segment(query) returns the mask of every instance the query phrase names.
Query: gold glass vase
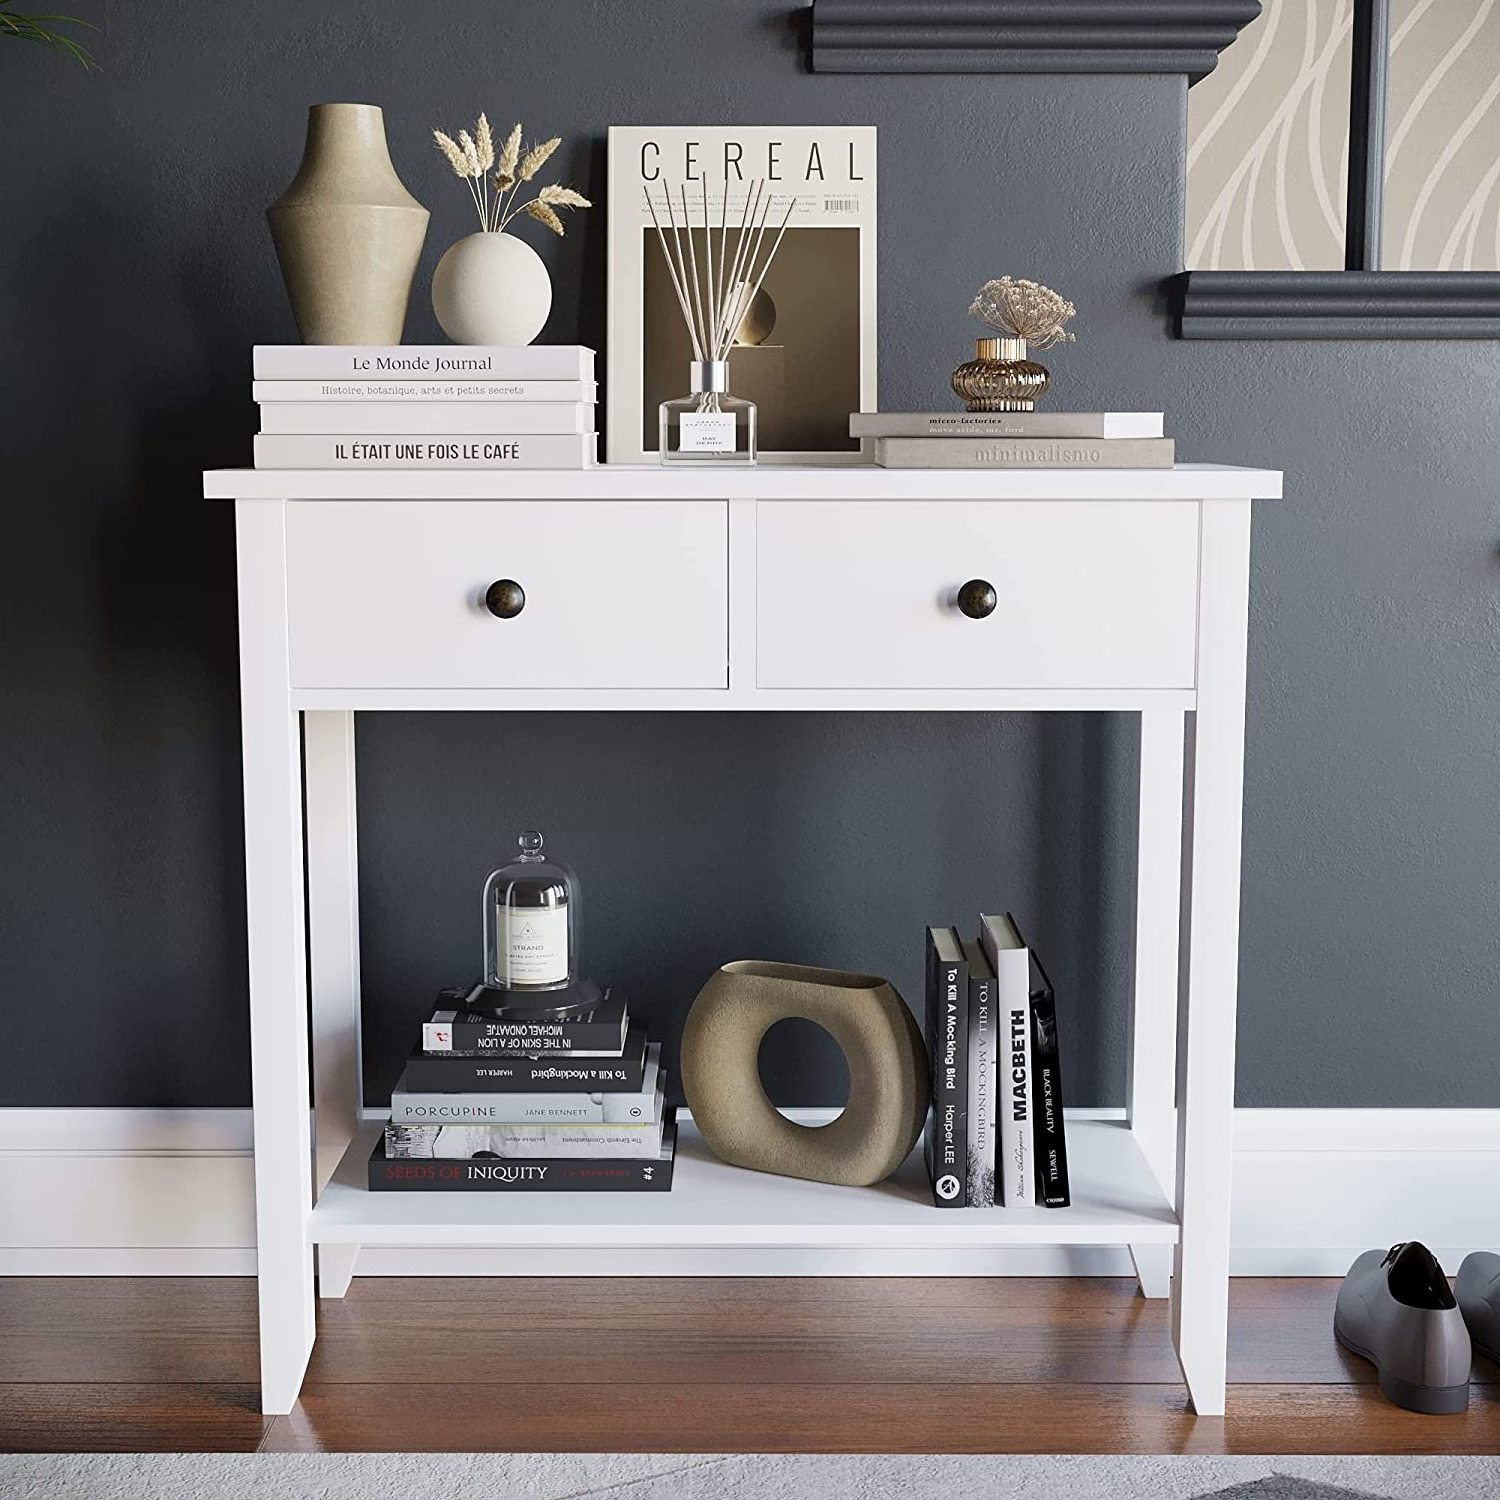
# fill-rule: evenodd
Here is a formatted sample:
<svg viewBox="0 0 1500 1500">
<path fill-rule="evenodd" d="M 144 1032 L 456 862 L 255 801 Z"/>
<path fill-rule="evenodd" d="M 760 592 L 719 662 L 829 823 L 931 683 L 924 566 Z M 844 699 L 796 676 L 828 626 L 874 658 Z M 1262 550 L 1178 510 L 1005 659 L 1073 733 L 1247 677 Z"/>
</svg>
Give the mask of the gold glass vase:
<svg viewBox="0 0 1500 1500">
<path fill-rule="evenodd" d="M 1036 400 L 1047 391 L 1050 377 L 1046 367 L 1027 357 L 1027 341 L 1021 338 L 987 337 L 976 340 L 976 357 L 954 370 L 951 385 L 970 412 L 1032 411 Z"/>
</svg>

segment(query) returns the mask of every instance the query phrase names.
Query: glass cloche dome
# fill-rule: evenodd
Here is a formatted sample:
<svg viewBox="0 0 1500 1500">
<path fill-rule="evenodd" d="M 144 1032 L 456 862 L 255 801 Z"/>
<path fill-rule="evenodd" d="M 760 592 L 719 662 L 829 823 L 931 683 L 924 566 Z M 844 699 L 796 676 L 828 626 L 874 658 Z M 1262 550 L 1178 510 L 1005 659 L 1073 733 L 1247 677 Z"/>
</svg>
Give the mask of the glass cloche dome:
<svg viewBox="0 0 1500 1500">
<path fill-rule="evenodd" d="M 491 1008 L 511 1014 L 560 1015 L 590 1008 L 601 997 L 597 986 L 580 978 L 578 966 L 579 886 L 572 869 L 546 852 L 542 833 L 529 829 L 519 836 L 517 858 L 491 873 L 484 886 L 484 948 L 481 986 L 470 999 L 470 1008 Z"/>
</svg>

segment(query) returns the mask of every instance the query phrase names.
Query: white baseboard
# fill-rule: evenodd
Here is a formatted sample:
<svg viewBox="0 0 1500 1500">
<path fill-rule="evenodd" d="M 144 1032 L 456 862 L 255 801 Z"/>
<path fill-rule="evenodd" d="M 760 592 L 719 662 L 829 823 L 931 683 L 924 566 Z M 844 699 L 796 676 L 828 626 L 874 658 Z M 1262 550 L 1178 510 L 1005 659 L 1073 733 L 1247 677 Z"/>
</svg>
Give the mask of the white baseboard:
<svg viewBox="0 0 1500 1500">
<path fill-rule="evenodd" d="M 253 1169 L 249 1110 L 0 1110 L 0 1275 L 245 1275 L 254 1273 Z M 1237 1110 L 1233 1200 L 1233 1272 L 1242 1275 L 1340 1275 L 1362 1249 L 1415 1237 L 1431 1246 L 1451 1271 L 1470 1249 L 1500 1247 L 1500 1110 L 1246 1110 Z M 368 1247 L 357 1264 L 360 1275 L 482 1274 L 487 1275 L 1129 1275 L 1125 1251 L 1040 1248 L 1014 1252 L 871 1252 L 858 1258 L 811 1251 L 543 1252 Z"/>
</svg>

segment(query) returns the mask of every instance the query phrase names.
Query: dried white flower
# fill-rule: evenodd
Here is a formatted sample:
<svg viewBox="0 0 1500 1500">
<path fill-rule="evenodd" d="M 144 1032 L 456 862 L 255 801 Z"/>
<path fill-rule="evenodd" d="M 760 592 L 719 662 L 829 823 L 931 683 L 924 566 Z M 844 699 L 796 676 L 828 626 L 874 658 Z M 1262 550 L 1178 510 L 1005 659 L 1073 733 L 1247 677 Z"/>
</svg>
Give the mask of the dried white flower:
<svg viewBox="0 0 1500 1500">
<path fill-rule="evenodd" d="M 1074 340 L 1074 335 L 1062 326 L 1076 314 L 1076 307 L 1053 290 L 1037 282 L 1007 276 L 984 283 L 968 310 L 971 315 L 979 318 L 1002 336 L 1025 339 L 1029 345 L 1041 349 Z"/>
</svg>

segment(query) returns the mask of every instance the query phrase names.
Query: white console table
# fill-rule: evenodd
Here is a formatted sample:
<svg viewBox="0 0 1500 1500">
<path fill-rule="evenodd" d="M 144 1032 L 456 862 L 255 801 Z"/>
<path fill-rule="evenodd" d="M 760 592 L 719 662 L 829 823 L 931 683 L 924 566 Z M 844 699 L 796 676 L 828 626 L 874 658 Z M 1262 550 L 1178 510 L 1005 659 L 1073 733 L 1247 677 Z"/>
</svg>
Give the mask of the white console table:
<svg viewBox="0 0 1500 1500">
<path fill-rule="evenodd" d="M 342 1296 L 361 1245 L 698 1249 L 1129 1245 L 1146 1296 L 1171 1295 L 1174 1340 L 1195 1410 L 1221 1414 L 1224 1405 L 1250 501 L 1281 495 L 1280 473 L 1208 465 L 1161 471 L 899 471 L 769 466 L 735 472 L 606 467 L 585 471 L 212 471 L 204 495 L 236 501 L 262 1390 L 267 1413 L 292 1409 L 316 1334 L 315 1295 Z M 674 1189 L 664 1196 L 371 1194 L 362 1185 L 374 1128 L 361 1120 L 354 711 L 556 709 L 929 709 L 1100 710 L 1138 713 L 1141 725 L 1137 936 L 1127 1119 L 1069 1121 L 1072 1208 L 954 1212 L 932 1209 L 915 1163 L 882 1189 L 848 1190 L 749 1173 L 714 1162 L 684 1124 Z M 955 607 L 957 586 L 974 577 L 994 585 L 993 613 L 972 619 Z M 499 619 L 484 604 L 490 583 L 508 577 L 525 589 L 521 613 Z M 1190 915 L 1185 979 L 1179 1016 L 1179 930 Z M 912 909 L 913 943 L 932 913 Z"/>
</svg>

